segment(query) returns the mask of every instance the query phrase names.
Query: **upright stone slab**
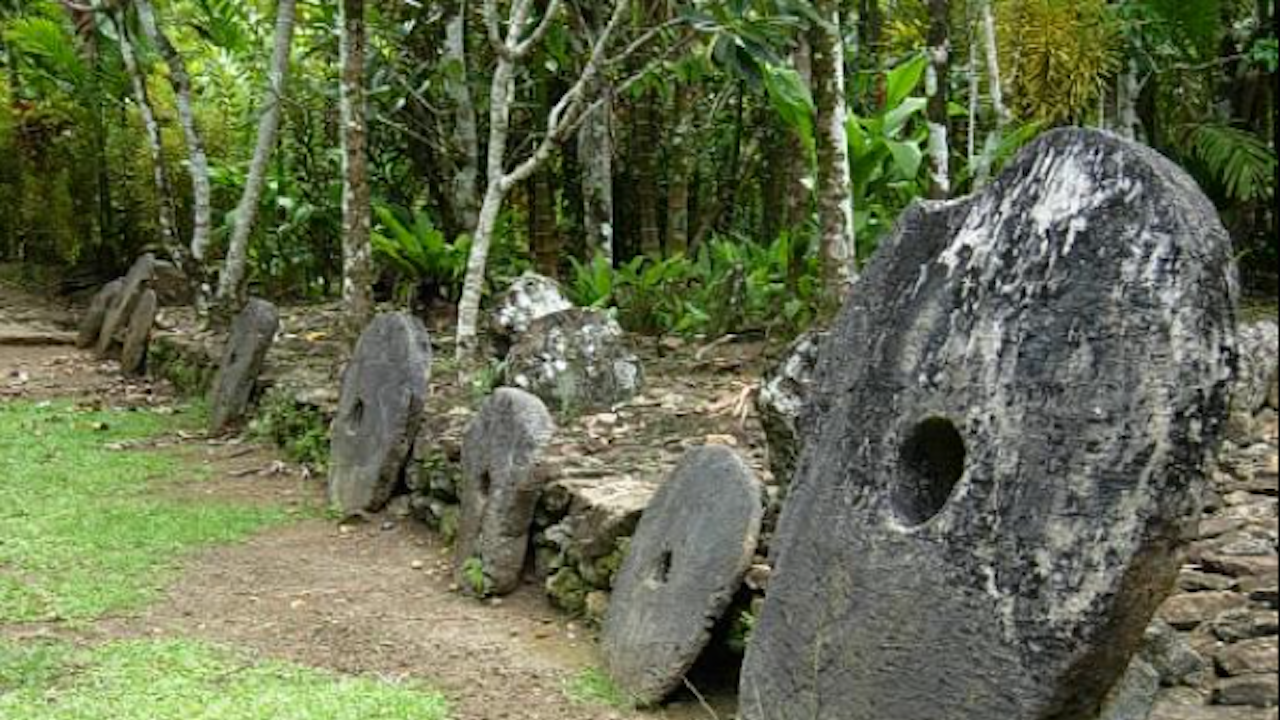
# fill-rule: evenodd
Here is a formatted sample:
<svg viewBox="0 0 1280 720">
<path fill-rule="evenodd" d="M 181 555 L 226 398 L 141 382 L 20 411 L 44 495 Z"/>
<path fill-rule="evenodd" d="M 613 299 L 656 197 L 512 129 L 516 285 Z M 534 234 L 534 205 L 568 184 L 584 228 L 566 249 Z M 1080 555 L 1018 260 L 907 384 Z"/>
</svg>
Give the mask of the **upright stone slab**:
<svg viewBox="0 0 1280 720">
<path fill-rule="evenodd" d="M 340 403 L 332 427 L 330 468 L 328 488 L 330 501 L 337 510 L 349 515 L 375 511 L 386 505 L 406 465 L 421 421 L 428 387 L 432 354 L 427 330 L 419 319 L 404 313 L 388 313 L 377 316 L 361 336 L 344 374 Z"/>
<path fill-rule="evenodd" d="M 116 342 L 117 336 L 125 330 L 138 302 L 147 288 L 152 284 L 155 272 L 155 257 L 150 254 L 145 254 L 136 261 L 125 277 L 119 294 L 107 309 L 104 318 L 101 333 L 98 338 L 96 351 L 99 356 L 105 356 L 110 353 Z"/>
<path fill-rule="evenodd" d="M 124 279 L 120 278 L 105 284 L 94 296 L 79 326 L 76 344 L 78 348 L 87 348 L 95 346 L 100 336 L 108 309 L 119 295 L 124 285 Z"/>
<path fill-rule="evenodd" d="M 498 388 L 467 428 L 462 450 L 463 482 L 460 490 L 461 512 L 455 549 L 457 577 L 460 584 L 478 595 L 505 594 L 518 588 L 530 542 L 529 533 L 535 509 L 548 478 L 540 471 L 539 463 L 543 449 L 555 431 L 554 422 L 546 407 L 536 396 L 515 388 Z"/>
<path fill-rule="evenodd" d="M 130 317 L 121 354 L 121 370 L 128 375 L 141 375 L 144 371 L 149 343 L 157 315 L 159 304 L 157 293 L 150 288 L 143 292 Z"/>
<path fill-rule="evenodd" d="M 762 488 L 749 467 L 735 451 L 723 446 L 706 446 L 688 451 L 643 515 L 615 584 L 604 626 L 602 645 L 606 668 L 619 688 L 644 706 L 658 703 L 678 687 L 709 641 L 713 629 L 736 593 L 758 545 L 763 513 Z"/>
<path fill-rule="evenodd" d="M 777 483 L 785 487 L 791 482 L 802 441 L 810 435 L 802 427 L 802 412 L 812 390 L 819 348 L 828 333 L 821 331 L 810 331 L 801 335 L 790 345 L 777 366 L 763 377 L 756 399 L 756 406 L 767 441 L 770 468 Z"/>
<path fill-rule="evenodd" d="M 210 426 L 213 433 L 223 432 L 243 417 L 280 324 L 279 313 L 274 304 L 253 297 L 233 321 L 210 395 Z"/>
<path fill-rule="evenodd" d="M 1179 568 L 1177 553 L 1207 461 L 1224 425 L 1233 358 L 1235 285 L 1228 238 L 1212 206 L 1185 173 L 1152 150 L 1094 131 L 1062 130 L 1033 142 L 994 183 L 973 198 L 911 207 L 862 276 L 819 357 L 813 438 L 805 445 L 775 540 L 776 570 L 744 663 L 740 703 L 745 720 L 1078 720 L 1095 711 L 1121 675 Z"/>
</svg>

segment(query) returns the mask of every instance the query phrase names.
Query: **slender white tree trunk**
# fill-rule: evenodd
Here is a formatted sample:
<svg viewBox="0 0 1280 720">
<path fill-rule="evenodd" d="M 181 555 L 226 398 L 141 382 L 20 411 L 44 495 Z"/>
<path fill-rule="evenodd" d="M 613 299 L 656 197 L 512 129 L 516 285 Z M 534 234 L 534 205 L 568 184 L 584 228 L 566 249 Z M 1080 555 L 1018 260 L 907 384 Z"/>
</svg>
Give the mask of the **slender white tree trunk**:
<svg viewBox="0 0 1280 720">
<path fill-rule="evenodd" d="M 582 173 L 582 180 L 586 244 L 593 256 L 605 258 L 612 266 L 614 255 L 613 138 L 613 104 L 607 100 L 599 108 L 588 115 L 577 137 L 577 151 Z"/>
<path fill-rule="evenodd" d="M 949 25 L 949 0 L 928 0 L 930 20 L 928 36 L 929 65 L 926 71 L 926 94 L 928 98 L 927 116 L 928 120 L 928 152 L 930 175 L 930 198 L 939 199 L 950 197 L 951 183 L 949 163 L 950 150 L 948 132 L 948 93 L 950 54 Z"/>
<path fill-rule="evenodd" d="M 1140 122 L 1137 110 L 1137 104 L 1141 90 L 1136 63 L 1130 59 L 1119 79 L 1117 103 L 1118 116 L 1117 121 L 1117 130 L 1120 135 L 1131 140 L 1137 140 L 1139 136 Z"/>
<path fill-rule="evenodd" d="M 987 181 L 1006 128 L 1011 118 L 1010 112 L 1004 102 L 1003 79 L 1000 67 L 996 26 L 990 0 L 984 0 L 979 7 L 981 25 L 980 26 L 986 64 L 990 99 L 995 117 L 994 129 L 987 135 L 975 180 L 975 187 L 982 187 Z"/>
<path fill-rule="evenodd" d="M 817 193 L 823 275 L 829 292 L 841 298 L 856 276 L 856 264 L 852 188 L 848 150 L 844 63 L 839 0 L 820 0 L 814 4 L 821 22 L 815 24 L 810 34 L 811 58 L 816 116 Z"/>
<path fill-rule="evenodd" d="M 367 126 L 365 92 L 365 54 L 366 40 L 364 0 L 341 0 L 339 14 L 341 27 L 340 36 L 341 73 L 340 90 L 340 113 L 342 126 L 343 174 L 342 208 L 343 216 L 343 293 L 348 329 L 352 337 L 357 337 L 374 315 L 373 293 L 374 269 L 370 240 L 371 228 L 371 204 L 367 152 Z"/>
<path fill-rule="evenodd" d="M 456 353 L 460 369 L 464 373 L 476 358 L 478 349 L 478 319 L 492 238 L 503 203 L 512 188 L 527 179 L 552 157 L 559 145 L 577 130 L 586 114 L 597 109 L 602 103 L 591 101 L 589 94 L 595 90 L 612 36 L 628 12 L 629 0 L 617 0 L 612 17 L 592 47 L 591 54 L 577 80 L 553 107 L 547 117 L 545 135 L 531 154 L 511 170 L 506 170 L 506 148 L 515 93 L 516 68 L 548 32 L 560 10 L 560 0 L 550 0 L 542 18 L 531 31 L 526 32 L 535 0 L 514 0 L 510 8 L 506 35 L 500 34 L 496 0 L 485 0 L 484 11 L 487 31 L 498 58 L 490 89 L 490 118 L 486 189 L 471 247 L 458 316 Z"/>
<path fill-rule="evenodd" d="M 186 255 L 177 235 L 176 212 L 174 207 L 171 186 L 168 176 L 161 131 L 150 101 L 144 70 L 139 64 L 135 49 L 124 22 L 112 13 L 111 18 L 117 34 L 122 59 L 131 83 L 134 96 L 145 130 L 153 166 L 153 180 L 158 210 L 158 223 L 162 245 L 175 263 L 181 267 L 187 264 Z"/>
<path fill-rule="evenodd" d="M 450 67 L 445 79 L 446 93 L 453 106 L 453 122 L 451 142 L 457 162 L 452 180 L 452 203 L 456 214 L 469 233 L 475 231 L 480 201 L 478 186 L 480 155 L 476 112 L 467 74 L 466 20 L 468 4 L 467 0 L 457 0 L 455 13 L 449 17 L 446 26 L 446 44 L 445 53 Z"/>
<path fill-rule="evenodd" d="M 202 313 L 206 310 L 211 289 L 208 283 L 206 262 L 211 238 L 212 218 L 211 186 L 208 160 L 192 101 L 191 80 L 184 61 L 160 26 L 150 0 L 134 0 L 144 32 L 163 57 L 169 69 L 169 79 L 175 93 L 177 109 L 187 148 L 188 166 L 192 189 L 193 218 L 189 267 L 184 268 L 195 288 L 197 309 Z"/>
<path fill-rule="evenodd" d="M 277 141 L 288 72 L 296 17 L 296 0 L 278 0 L 273 56 L 268 74 L 269 84 L 257 130 L 257 141 L 246 184 L 234 214 L 234 225 L 225 265 L 218 289 L 218 301 L 225 309 L 232 310 L 244 305 L 248 279 L 247 275 L 248 243 L 256 219 L 270 159 Z"/>
</svg>

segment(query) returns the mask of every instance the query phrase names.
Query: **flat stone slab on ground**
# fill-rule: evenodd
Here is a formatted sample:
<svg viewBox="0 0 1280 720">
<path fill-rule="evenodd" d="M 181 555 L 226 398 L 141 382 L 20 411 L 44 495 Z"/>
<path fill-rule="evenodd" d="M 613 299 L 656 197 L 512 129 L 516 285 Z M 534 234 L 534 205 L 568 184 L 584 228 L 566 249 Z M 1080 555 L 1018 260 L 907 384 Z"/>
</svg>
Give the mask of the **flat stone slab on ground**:
<svg viewBox="0 0 1280 720">
<path fill-rule="evenodd" d="M 421 421 L 429 382 L 432 354 L 428 332 L 419 319 L 404 313 L 386 313 L 376 317 L 361 336 L 343 378 L 341 398 L 332 429 L 329 483 L 329 499 L 337 510 L 348 515 L 376 511 L 387 503 L 408 461 Z"/>
<path fill-rule="evenodd" d="M 507 594 L 518 588 L 530 544 L 530 530 L 537 503 L 549 478 L 540 471 L 539 463 L 543 450 L 555 431 L 554 421 L 542 401 L 532 394 L 513 388 L 498 388 L 486 402 L 469 426 L 463 441 L 462 462 L 461 510 L 455 549 L 457 578 L 460 584 L 478 595 Z"/>
<path fill-rule="evenodd" d="M 121 368 L 126 375 L 141 375 L 145 368 L 148 348 L 159 306 L 157 292 L 148 288 L 143 292 L 130 317 L 121 353 Z"/>
<path fill-rule="evenodd" d="M 215 434 L 224 431 L 242 418 L 247 409 L 267 356 L 280 325 L 279 312 L 272 303 L 254 297 L 233 320 L 210 396 L 210 428 Z"/>
<path fill-rule="evenodd" d="M 615 683 L 630 698 L 643 705 L 657 704 L 678 687 L 709 641 L 713 629 L 738 590 L 758 544 L 763 514 L 762 487 L 747 463 L 734 451 L 724 446 L 707 446 L 689 450 L 642 516 L 615 584 L 604 626 L 602 646 L 606 666 Z"/>
<path fill-rule="evenodd" d="M 1160 601 L 1173 585 L 1179 566 L 1177 553 L 1226 418 L 1235 336 L 1231 244 L 1212 206 L 1186 174 L 1156 152 L 1103 133 L 1068 129 L 1047 134 L 1025 149 L 995 182 L 970 199 L 913 205 L 867 268 L 820 354 L 814 403 L 817 433 L 804 448 L 771 552 L 777 559 L 763 613 L 748 648 L 741 683 L 741 709 L 745 720 L 935 720 L 945 707 L 948 720 L 1033 720 L 1086 717 L 1122 675 Z"/>
</svg>

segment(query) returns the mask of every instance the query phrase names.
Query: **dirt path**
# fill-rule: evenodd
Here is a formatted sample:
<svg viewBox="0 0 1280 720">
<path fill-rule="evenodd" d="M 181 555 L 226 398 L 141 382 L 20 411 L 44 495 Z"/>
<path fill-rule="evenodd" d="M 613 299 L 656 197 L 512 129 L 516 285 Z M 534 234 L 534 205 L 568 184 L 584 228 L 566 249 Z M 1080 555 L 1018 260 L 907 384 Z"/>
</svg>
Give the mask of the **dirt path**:
<svg viewBox="0 0 1280 720">
<path fill-rule="evenodd" d="M 551 608 L 535 586 L 498 601 L 479 602 L 457 593 L 448 569 L 448 551 L 439 540 L 410 520 L 379 519 L 357 526 L 339 526 L 331 520 L 309 519 L 261 534 L 244 544 L 210 549 L 185 561 L 181 579 L 155 604 L 138 614 L 106 619 L 70 633 L 77 641 L 90 642 L 124 636 L 184 636 L 251 649 L 263 655 L 352 674 L 423 680 L 449 695 L 455 720 L 607 720 L 627 717 L 682 720 L 731 717 L 731 691 L 712 701 L 716 715 L 698 705 L 690 694 L 658 712 L 632 713 L 568 700 L 565 687 L 597 662 L 589 631 Z M 113 364 L 65 345 L 0 344 L 0 401 L 61 398 L 92 405 L 163 406 L 174 401 L 165 388 L 121 379 Z M 317 507 L 324 500 L 320 481 L 284 463 L 269 448 L 180 436 L 161 443 L 193 465 L 208 468 L 207 482 L 184 486 L 183 494 L 296 507 Z M 66 329 L 63 311 L 46 312 L 30 298 L 0 285 L 0 327 Z M 0 634 L 12 637 L 67 636 L 67 629 L 56 626 L 0 627 Z"/>
</svg>

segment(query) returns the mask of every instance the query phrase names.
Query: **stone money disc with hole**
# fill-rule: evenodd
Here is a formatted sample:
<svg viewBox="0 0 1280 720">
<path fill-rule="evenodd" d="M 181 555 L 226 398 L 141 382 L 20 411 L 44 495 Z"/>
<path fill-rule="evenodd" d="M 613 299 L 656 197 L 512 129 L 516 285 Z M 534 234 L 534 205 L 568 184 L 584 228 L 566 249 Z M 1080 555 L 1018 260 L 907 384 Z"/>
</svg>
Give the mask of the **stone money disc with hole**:
<svg viewBox="0 0 1280 720">
<path fill-rule="evenodd" d="M 644 512 L 615 584 L 604 624 L 602 650 L 610 677 L 627 695 L 642 705 L 657 704 L 680 685 L 710 639 L 713 630 L 737 591 L 757 547 L 763 514 L 762 490 L 751 469 L 734 450 L 721 446 L 705 446 L 689 450 Z"/>
<path fill-rule="evenodd" d="M 1211 204 L 1183 171 L 1150 149 L 1095 130 L 1062 130 L 1046 134 L 1026 148 L 995 181 L 975 196 L 950 202 L 917 204 L 907 211 L 861 277 L 820 353 L 813 405 L 815 435 L 804 446 L 773 546 L 777 566 L 744 662 L 739 701 L 745 720 L 1082 720 L 1090 716 L 1122 674 L 1180 567 L 1177 551 L 1225 420 L 1234 349 L 1235 284 L 1230 242 Z"/>
<path fill-rule="evenodd" d="M 142 294 L 130 318 L 121 354 L 121 368 L 124 373 L 130 375 L 140 375 L 144 371 L 149 343 L 159 306 L 158 297 L 154 290 L 148 288 Z"/>
<path fill-rule="evenodd" d="M 344 374 L 340 401 L 332 429 L 329 487 L 330 503 L 345 515 L 376 511 L 387 503 L 406 466 L 421 421 L 428 387 L 432 354 L 428 332 L 419 319 L 404 313 L 386 313 L 376 317 L 362 334 Z"/>
<path fill-rule="evenodd" d="M 155 271 L 155 257 L 150 254 L 145 254 L 136 261 L 123 280 L 123 284 L 118 295 L 108 308 L 104 317 L 102 329 L 97 342 L 96 351 L 99 356 L 105 356 L 110 353 L 119 333 L 125 329 L 144 290 L 151 286 Z"/>
<path fill-rule="evenodd" d="M 518 588 L 530 542 L 529 533 L 536 506 L 548 477 L 539 471 L 539 461 L 544 447 L 554 433 L 555 424 L 545 405 L 535 395 L 513 388 L 498 388 L 468 426 L 462 449 L 463 483 L 461 491 L 461 511 L 455 550 L 457 577 L 460 585 L 480 594 L 507 594 Z M 484 588 L 473 587 L 474 578 L 469 577 L 468 561 L 480 561 L 484 574 Z"/>
<path fill-rule="evenodd" d="M 250 300 L 233 321 L 210 397 L 210 427 L 214 434 L 222 432 L 242 418 L 246 410 L 279 326 L 279 312 L 272 303 L 255 298 Z"/>
<path fill-rule="evenodd" d="M 88 348 L 95 345 L 101 333 L 107 312 L 111 305 L 119 295 L 124 285 L 124 279 L 120 278 L 106 284 L 95 294 L 87 311 L 79 326 L 76 344 L 78 348 Z"/>
</svg>

